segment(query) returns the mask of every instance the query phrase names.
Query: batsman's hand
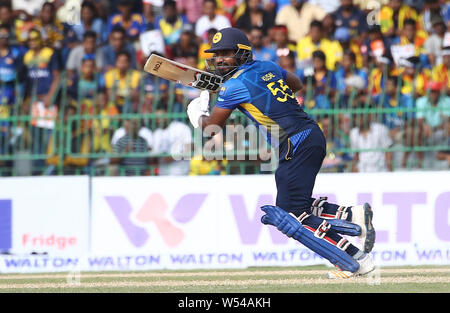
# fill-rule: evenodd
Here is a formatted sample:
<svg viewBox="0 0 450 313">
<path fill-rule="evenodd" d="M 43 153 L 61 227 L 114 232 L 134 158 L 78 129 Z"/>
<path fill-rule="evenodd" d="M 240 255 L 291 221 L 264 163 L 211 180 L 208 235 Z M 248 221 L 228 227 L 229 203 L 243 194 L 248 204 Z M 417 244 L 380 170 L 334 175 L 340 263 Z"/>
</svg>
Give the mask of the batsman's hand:
<svg viewBox="0 0 450 313">
<path fill-rule="evenodd" d="M 200 94 L 200 96 L 192 100 L 189 104 L 187 108 L 187 113 L 190 121 L 194 128 L 198 128 L 199 124 L 199 119 L 201 115 L 209 116 L 209 92 L 205 90 L 203 90 Z"/>
</svg>

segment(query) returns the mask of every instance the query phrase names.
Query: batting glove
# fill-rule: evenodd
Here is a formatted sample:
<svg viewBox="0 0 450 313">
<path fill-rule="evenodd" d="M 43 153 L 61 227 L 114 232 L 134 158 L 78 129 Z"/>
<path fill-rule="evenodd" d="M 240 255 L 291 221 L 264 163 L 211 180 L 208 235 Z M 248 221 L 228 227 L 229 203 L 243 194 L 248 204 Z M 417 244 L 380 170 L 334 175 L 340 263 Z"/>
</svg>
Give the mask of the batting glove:
<svg viewBox="0 0 450 313">
<path fill-rule="evenodd" d="M 200 96 L 192 100 L 189 104 L 187 108 L 187 113 L 190 121 L 194 128 L 198 128 L 199 124 L 199 118 L 204 115 L 209 117 L 209 92 L 205 90 L 203 90 L 200 94 Z"/>
</svg>

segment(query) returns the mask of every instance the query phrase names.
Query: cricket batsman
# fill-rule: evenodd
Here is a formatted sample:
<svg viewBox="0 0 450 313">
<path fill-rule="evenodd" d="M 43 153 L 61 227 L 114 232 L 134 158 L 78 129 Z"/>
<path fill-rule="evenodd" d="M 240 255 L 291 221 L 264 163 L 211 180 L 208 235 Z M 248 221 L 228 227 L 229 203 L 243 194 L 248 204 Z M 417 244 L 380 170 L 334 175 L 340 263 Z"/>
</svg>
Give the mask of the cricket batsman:
<svg viewBox="0 0 450 313">
<path fill-rule="evenodd" d="M 204 129 L 211 125 L 223 126 L 233 110 L 237 108 L 255 123 L 266 135 L 267 139 L 271 145 L 278 148 L 280 160 L 275 175 L 277 189 L 276 206 L 266 205 L 261 208 L 265 213 L 262 217 L 262 223 L 272 225 L 289 237 L 293 238 L 331 262 L 338 270 L 327 272 L 327 277 L 333 279 L 343 279 L 367 274 L 375 268 L 369 253 L 373 247 L 375 239 L 375 231 L 372 224 L 372 211 L 369 204 L 349 207 L 328 203 L 326 198 L 313 199 L 312 194 L 316 178 L 326 154 L 326 145 L 324 136 L 317 123 L 304 112 L 296 100 L 295 93 L 302 88 L 302 83 L 296 75 L 285 70 L 273 62 L 253 60 L 251 45 L 246 35 L 237 28 L 223 28 L 214 35 L 211 47 L 206 53 L 213 53 L 213 57 L 206 60 L 207 70 L 223 77 L 225 82 L 221 87 L 215 108 L 209 113 L 209 93 L 204 91 L 188 104 L 187 113 L 193 127 Z M 362 249 L 357 248 L 341 235 L 359 236 L 363 245 Z"/>
</svg>

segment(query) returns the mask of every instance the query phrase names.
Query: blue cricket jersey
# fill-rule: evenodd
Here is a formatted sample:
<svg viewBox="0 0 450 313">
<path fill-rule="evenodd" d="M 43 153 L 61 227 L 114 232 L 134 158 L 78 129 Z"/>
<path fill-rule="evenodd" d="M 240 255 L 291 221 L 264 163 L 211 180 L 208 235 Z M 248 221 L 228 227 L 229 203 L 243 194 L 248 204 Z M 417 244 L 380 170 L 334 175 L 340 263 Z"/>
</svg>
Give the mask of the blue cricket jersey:
<svg viewBox="0 0 450 313">
<path fill-rule="evenodd" d="M 275 146 L 281 144 L 294 135 L 316 124 L 302 109 L 299 105 L 292 91 L 285 82 L 287 73 L 286 71 L 276 64 L 270 61 L 259 61 L 257 60 L 240 66 L 234 75 L 224 83 L 220 90 L 216 105 L 217 107 L 233 110 L 237 108 L 253 121 L 260 128 L 265 128 L 263 132 L 266 136 L 269 143 Z M 273 138 L 270 134 L 274 126 L 279 127 L 279 138 Z"/>
</svg>

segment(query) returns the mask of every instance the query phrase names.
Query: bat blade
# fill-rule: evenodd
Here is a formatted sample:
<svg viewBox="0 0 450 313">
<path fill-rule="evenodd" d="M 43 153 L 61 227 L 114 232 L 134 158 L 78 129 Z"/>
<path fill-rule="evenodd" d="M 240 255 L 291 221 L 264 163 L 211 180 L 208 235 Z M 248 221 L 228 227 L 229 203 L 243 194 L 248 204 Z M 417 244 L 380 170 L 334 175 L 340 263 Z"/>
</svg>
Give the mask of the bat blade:
<svg viewBox="0 0 450 313">
<path fill-rule="evenodd" d="M 144 71 L 156 76 L 188 86 L 203 90 L 207 90 L 213 92 L 217 92 L 223 82 L 221 77 L 205 71 L 200 70 L 178 62 L 173 61 L 155 54 L 151 54 L 144 67 Z"/>
</svg>

